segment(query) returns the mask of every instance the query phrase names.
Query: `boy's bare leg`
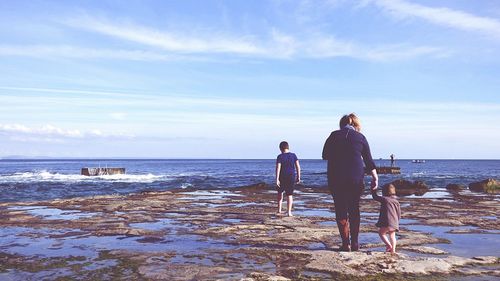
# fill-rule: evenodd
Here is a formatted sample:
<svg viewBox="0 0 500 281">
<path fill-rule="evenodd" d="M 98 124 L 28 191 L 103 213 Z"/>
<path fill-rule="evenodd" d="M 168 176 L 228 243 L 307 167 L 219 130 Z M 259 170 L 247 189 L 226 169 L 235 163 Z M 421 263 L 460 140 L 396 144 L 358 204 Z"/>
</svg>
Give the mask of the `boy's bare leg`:
<svg viewBox="0 0 500 281">
<path fill-rule="evenodd" d="M 395 231 L 390 231 L 392 232 L 389 232 L 390 243 L 392 248 L 391 253 L 396 253 L 396 247 L 397 243 Z"/>
<path fill-rule="evenodd" d="M 292 195 L 288 195 L 287 198 L 287 206 L 288 216 L 293 216 L 292 213 L 293 197 Z"/>
<path fill-rule="evenodd" d="M 282 213 L 281 209 L 282 211 L 283 196 L 283 192 L 278 192 L 278 214 L 281 214 Z"/>
<path fill-rule="evenodd" d="M 388 228 L 386 227 L 381 227 L 379 230 L 379 235 L 381 239 L 384 243 L 386 246 L 386 251 L 388 252 L 392 252 L 392 248 L 391 243 L 387 237 L 386 235 L 388 232 Z"/>
</svg>

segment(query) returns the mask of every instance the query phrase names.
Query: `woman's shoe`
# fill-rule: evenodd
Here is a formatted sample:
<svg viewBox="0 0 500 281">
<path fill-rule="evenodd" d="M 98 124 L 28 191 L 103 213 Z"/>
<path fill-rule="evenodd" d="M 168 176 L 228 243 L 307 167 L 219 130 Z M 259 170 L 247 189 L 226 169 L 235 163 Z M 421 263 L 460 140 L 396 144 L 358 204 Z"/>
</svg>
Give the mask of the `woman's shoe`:
<svg viewBox="0 0 500 281">
<path fill-rule="evenodd" d="M 339 249 L 339 251 L 344 252 L 350 252 L 351 250 L 350 246 L 348 245 L 342 245 Z"/>
</svg>

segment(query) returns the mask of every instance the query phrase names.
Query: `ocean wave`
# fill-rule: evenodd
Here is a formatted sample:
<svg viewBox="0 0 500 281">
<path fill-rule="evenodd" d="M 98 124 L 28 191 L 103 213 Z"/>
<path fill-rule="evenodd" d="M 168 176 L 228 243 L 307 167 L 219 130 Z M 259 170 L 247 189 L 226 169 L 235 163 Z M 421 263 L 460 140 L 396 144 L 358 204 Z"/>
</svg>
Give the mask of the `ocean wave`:
<svg viewBox="0 0 500 281">
<path fill-rule="evenodd" d="M 167 176 L 148 174 L 123 174 L 111 175 L 91 176 L 91 177 L 78 174 L 67 174 L 53 173 L 46 171 L 40 171 L 36 172 L 15 173 L 10 175 L 0 175 L 0 183 L 9 183 L 16 182 L 14 183 L 37 182 L 107 182 L 134 182 L 149 183 L 160 180 Z"/>
<path fill-rule="evenodd" d="M 180 188 L 183 189 L 191 188 L 195 186 L 194 185 L 189 183 L 185 183 L 181 184 Z"/>
</svg>

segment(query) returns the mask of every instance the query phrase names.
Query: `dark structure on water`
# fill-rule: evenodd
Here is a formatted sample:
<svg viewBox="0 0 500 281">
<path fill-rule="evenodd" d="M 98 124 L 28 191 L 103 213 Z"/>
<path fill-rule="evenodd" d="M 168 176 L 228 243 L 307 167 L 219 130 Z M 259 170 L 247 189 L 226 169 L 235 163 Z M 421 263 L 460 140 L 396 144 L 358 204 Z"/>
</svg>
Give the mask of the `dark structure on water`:
<svg viewBox="0 0 500 281">
<path fill-rule="evenodd" d="M 401 174 L 401 172 L 400 167 L 390 166 L 391 167 L 383 166 L 379 166 L 381 167 L 376 167 L 377 173 L 380 174 Z"/>
</svg>

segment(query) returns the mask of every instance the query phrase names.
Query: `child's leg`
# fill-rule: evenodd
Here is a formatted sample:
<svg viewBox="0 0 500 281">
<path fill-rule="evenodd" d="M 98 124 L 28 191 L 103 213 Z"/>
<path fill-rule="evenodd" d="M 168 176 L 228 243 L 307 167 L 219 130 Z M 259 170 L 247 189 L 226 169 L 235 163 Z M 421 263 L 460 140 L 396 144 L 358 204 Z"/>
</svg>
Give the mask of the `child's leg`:
<svg viewBox="0 0 500 281">
<path fill-rule="evenodd" d="M 381 227 L 379 230 L 379 235 L 381 239 L 384 243 L 386 246 L 386 251 L 392 251 L 392 247 L 390 242 L 386 235 L 388 232 L 388 228 L 386 227 Z"/>
<path fill-rule="evenodd" d="M 397 243 L 396 236 L 396 231 L 392 231 L 390 232 L 389 233 L 390 243 L 392 248 L 391 252 L 394 253 L 396 252 L 396 247 Z"/>
<path fill-rule="evenodd" d="M 281 209 L 282 211 L 283 196 L 283 192 L 278 191 L 278 213 L 280 214 L 282 213 Z"/>
<path fill-rule="evenodd" d="M 292 195 L 287 195 L 287 206 L 288 216 L 293 216 L 292 213 L 293 197 Z"/>
</svg>

